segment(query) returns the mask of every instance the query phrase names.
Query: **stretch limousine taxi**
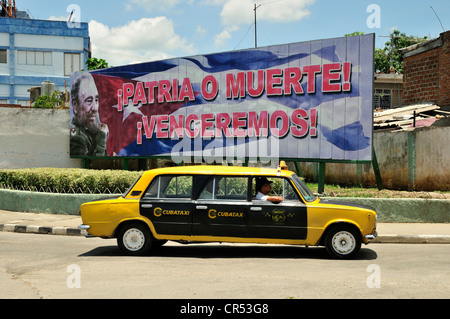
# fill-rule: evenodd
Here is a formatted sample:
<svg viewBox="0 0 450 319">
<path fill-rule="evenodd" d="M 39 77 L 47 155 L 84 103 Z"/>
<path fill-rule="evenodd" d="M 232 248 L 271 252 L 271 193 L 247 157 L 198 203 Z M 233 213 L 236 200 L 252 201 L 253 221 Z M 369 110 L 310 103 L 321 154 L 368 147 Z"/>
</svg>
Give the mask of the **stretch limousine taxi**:
<svg viewBox="0 0 450 319">
<path fill-rule="evenodd" d="M 105 238 L 117 238 L 117 242 L 122 252 L 128 255 L 142 255 L 170 240 L 182 242 L 221 242 L 285 244 L 315 246 L 324 246 L 331 256 L 339 258 L 353 258 L 359 251 L 362 243 L 366 244 L 376 237 L 376 213 L 373 209 L 359 205 L 347 203 L 337 203 L 315 197 L 294 172 L 287 170 L 286 164 L 282 161 L 278 168 L 261 168 L 201 165 L 197 166 L 184 166 L 155 169 L 144 172 L 124 195 L 118 198 L 93 201 L 81 205 L 80 212 L 83 224 L 78 227 L 87 231 L 86 236 L 93 236 Z"/>
</svg>

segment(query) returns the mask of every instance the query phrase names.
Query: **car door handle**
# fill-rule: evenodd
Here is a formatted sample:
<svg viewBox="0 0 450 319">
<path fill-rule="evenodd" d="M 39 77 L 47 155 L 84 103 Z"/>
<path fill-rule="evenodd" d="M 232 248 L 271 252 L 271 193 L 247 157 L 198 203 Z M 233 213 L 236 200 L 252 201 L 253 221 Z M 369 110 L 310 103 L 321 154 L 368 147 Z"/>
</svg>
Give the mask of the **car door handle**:
<svg viewBox="0 0 450 319">
<path fill-rule="evenodd" d="M 196 209 L 204 210 L 207 209 L 207 206 L 203 205 L 198 205 L 197 204 Z"/>
<path fill-rule="evenodd" d="M 144 208 L 152 208 L 152 204 L 142 204 L 141 207 Z"/>
<path fill-rule="evenodd" d="M 255 211 L 262 211 L 262 208 L 260 207 L 251 207 L 250 210 Z"/>
</svg>

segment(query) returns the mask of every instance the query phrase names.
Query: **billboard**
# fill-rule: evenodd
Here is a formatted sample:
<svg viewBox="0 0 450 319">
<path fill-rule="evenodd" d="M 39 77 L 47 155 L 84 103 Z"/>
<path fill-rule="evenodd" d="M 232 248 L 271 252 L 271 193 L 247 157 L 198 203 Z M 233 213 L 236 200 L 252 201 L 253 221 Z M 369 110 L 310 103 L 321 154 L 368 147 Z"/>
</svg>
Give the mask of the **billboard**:
<svg viewBox="0 0 450 319">
<path fill-rule="evenodd" d="M 210 162 L 228 159 L 241 160 L 245 158 L 256 161 L 270 158 L 351 161 L 370 161 L 372 154 L 372 114 L 374 34 L 319 40 L 212 54 L 170 59 L 87 72 L 78 72 L 71 75 L 71 157 L 169 157 L 178 162 L 192 157 Z"/>
</svg>

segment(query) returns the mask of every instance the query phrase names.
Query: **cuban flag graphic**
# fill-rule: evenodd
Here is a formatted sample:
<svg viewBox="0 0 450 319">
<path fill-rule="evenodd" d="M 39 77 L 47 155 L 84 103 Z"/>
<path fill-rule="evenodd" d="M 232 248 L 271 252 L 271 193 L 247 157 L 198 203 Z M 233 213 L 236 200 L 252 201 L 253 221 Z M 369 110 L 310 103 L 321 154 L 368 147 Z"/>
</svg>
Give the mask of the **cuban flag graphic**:
<svg viewBox="0 0 450 319">
<path fill-rule="evenodd" d="M 211 156 L 221 157 L 234 152 L 238 145 L 248 157 L 260 141 L 273 139 L 277 141 L 277 157 L 289 159 L 321 159 L 370 161 L 372 154 L 372 105 L 374 34 L 321 40 L 172 59 L 91 71 L 99 96 L 99 111 L 100 121 L 108 126 L 107 156 L 135 157 L 160 156 L 170 157 L 176 152 L 189 156 L 204 152 Z"/>
</svg>

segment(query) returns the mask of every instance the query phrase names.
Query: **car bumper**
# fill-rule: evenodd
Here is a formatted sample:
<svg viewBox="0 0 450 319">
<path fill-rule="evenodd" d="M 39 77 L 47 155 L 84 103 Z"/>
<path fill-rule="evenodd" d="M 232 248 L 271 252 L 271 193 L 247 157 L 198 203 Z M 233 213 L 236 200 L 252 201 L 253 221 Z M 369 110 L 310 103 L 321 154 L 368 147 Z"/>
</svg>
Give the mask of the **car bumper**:
<svg viewBox="0 0 450 319">
<path fill-rule="evenodd" d="M 378 235 L 377 232 L 377 231 L 372 232 L 374 233 L 365 236 L 366 239 L 368 240 L 372 240 L 376 239 Z"/>
<path fill-rule="evenodd" d="M 96 237 L 89 234 L 88 233 L 88 229 L 89 231 L 90 227 L 91 226 L 82 224 L 78 226 L 78 229 L 82 230 L 80 231 L 85 231 L 84 234 L 85 237 Z"/>
</svg>

